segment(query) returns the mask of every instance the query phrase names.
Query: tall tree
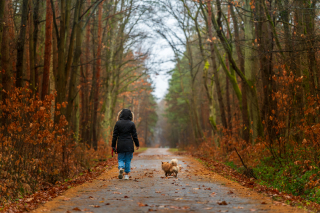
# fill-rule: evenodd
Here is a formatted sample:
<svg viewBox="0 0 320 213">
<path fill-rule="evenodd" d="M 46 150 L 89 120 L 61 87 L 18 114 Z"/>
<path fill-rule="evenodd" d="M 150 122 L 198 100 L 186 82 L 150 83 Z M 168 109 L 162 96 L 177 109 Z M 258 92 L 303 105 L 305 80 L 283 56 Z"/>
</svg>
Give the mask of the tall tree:
<svg viewBox="0 0 320 213">
<path fill-rule="evenodd" d="M 25 48 L 24 47 L 25 43 L 26 29 L 28 17 L 28 4 L 29 0 L 23 0 L 22 3 L 22 11 L 21 18 L 20 31 L 19 36 L 17 42 L 17 54 L 16 73 L 16 86 L 18 87 L 22 87 L 24 82 L 24 70 L 23 72 L 24 66 L 24 52 Z"/>
<path fill-rule="evenodd" d="M 43 101 L 45 97 L 48 93 L 49 88 L 49 84 L 50 68 L 51 64 L 52 44 L 52 36 L 53 18 L 51 4 L 50 0 L 46 0 L 46 23 L 45 40 L 45 44 L 44 63 L 43 74 L 42 87 L 41 98 Z"/>
</svg>

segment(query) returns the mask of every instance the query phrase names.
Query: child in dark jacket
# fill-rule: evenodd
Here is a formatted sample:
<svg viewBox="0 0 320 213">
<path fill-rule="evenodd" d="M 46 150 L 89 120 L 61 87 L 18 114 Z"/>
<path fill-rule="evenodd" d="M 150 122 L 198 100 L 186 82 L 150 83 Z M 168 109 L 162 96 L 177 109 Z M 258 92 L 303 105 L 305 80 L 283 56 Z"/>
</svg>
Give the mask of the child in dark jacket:
<svg viewBox="0 0 320 213">
<path fill-rule="evenodd" d="M 118 120 L 114 127 L 112 143 L 112 147 L 114 151 L 118 153 L 118 161 L 119 175 L 119 179 L 123 179 L 123 174 L 125 171 L 125 175 L 124 179 L 127 180 L 129 179 L 130 168 L 131 161 L 133 157 L 134 147 L 134 143 L 138 151 L 139 147 L 139 142 L 137 134 L 135 125 L 133 122 L 134 116 L 132 112 L 128 109 L 124 109 L 118 113 Z"/>
</svg>

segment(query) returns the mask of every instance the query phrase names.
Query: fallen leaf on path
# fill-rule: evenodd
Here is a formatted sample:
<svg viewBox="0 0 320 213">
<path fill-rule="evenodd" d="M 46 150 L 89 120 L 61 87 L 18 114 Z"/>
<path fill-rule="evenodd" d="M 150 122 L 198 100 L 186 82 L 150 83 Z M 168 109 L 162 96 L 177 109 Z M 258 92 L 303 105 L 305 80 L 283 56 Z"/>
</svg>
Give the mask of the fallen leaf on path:
<svg viewBox="0 0 320 213">
<path fill-rule="evenodd" d="M 76 211 L 80 211 L 82 210 L 77 207 L 76 207 L 71 210 Z"/>
<path fill-rule="evenodd" d="M 234 194 L 234 192 L 230 190 L 228 193 L 229 194 Z"/>
<path fill-rule="evenodd" d="M 110 205 L 110 203 L 106 203 L 105 205 Z"/>
<path fill-rule="evenodd" d="M 100 206 L 98 205 L 88 205 L 95 208 L 100 208 Z"/>
<path fill-rule="evenodd" d="M 69 198 L 64 198 L 63 201 L 69 201 L 71 199 Z"/>
<path fill-rule="evenodd" d="M 104 203 L 104 201 L 99 201 L 99 203 Z"/>
<path fill-rule="evenodd" d="M 209 207 L 207 208 L 203 208 L 206 210 L 210 210 L 214 207 Z"/>
<path fill-rule="evenodd" d="M 223 201 L 221 202 L 217 202 L 217 204 L 222 205 L 229 205 L 225 202 L 227 201 Z"/>
<path fill-rule="evenodd" d="M 213 197 L 217 194 L 214 192 L 209 195 L 212 197 Z"/>
<path fill-rule="evenodd" d="M 262 202 L 261 204 L 268 204 L 266 202 Z"/>
<path fill-rule="evenodd" d="M 27 203 L 32 201 L 34 198 L 30 198 L 26 199 L 26 201 Z"/>
<path fill-rule="evenodd" d="M 148 206 L 148 204 L 145 204 L 138 202 L 138 205 L 141 207 Z"/>
<path fill-rule="evenodd" d="M 128 196 L 124 196 L 124 198 L 130 198 Z"/>
<path fill-rule="evenodd" d="M 250 209 L 250 211 L 254 212 L 255 211 L 257 210 L 255 209 Z"/>
<path fill-rule="evenodd" d="M 113 192 L 113 194 L 121 194 L 123 193 L 117 192 Z"/>
<path fill-rule="evenodd" d="M 232 207 L 235 209 L 243 209 L 245 207 Z"/>
</svg>

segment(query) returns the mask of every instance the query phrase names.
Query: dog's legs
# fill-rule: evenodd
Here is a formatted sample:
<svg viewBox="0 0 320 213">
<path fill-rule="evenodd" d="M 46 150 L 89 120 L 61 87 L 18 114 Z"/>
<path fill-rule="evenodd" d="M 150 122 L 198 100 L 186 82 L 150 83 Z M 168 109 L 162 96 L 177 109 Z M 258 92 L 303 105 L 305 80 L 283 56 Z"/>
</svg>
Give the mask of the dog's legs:
<svg viewBox="0 0 320 213">
<path fill-rule="evenodd" d="M 167 175 L 167 171 L 165 174 L 166 178 L 168 174 Z"/>
</svg>

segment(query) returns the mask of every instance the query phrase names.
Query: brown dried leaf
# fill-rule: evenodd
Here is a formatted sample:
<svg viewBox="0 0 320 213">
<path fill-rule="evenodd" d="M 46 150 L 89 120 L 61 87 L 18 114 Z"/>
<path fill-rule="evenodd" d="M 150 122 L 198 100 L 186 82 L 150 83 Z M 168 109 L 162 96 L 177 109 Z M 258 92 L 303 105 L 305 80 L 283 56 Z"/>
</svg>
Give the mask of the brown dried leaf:
<svg viewBox="0 0 320 213">
<path fill-rule="evenodd" d="M 213 192 L 209 195 L 212 197 L 213 197 L 217 194 L 214 192 Z"/>
<path fill-rule="evenodd" d="M 223 202 L 217 202 L 217 204 L 222 205 L 228 205 L 226 201 L 221 201 Z"/>
</svg>

